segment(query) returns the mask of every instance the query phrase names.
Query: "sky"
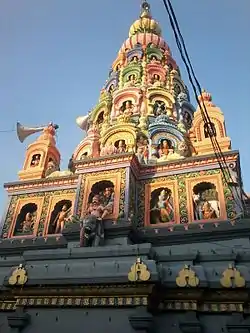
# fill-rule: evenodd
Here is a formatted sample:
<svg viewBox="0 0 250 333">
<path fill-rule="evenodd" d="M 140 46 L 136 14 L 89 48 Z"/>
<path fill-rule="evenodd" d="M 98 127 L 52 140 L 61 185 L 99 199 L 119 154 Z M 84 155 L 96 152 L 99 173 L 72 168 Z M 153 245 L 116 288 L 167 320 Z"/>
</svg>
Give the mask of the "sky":
<svg viewBox="0 0 250 333">
<path fill-rule="evenodd" d="M 0 165 L 0 217 L 3 212 L 7 197 L 2 187 L 4 183 L 18 180 L 17 174 L 23 164 L 27 145 L 36 139 L 36 135 L 32 135 L 23 143 L 18 142 L 15 131 L 1 132 L 7 130 L 14 130 L 18 120 L 26 126 L 40 126 L 52 121 L 60 126 L 57 137 L 57 144 L 62 156 L 61 169 L 66 169 L 68 161 L 74 150 L 83 137 L 83 133 L 75 123 L 76 117 L 87 113 L 97 102 L 100 91 L 108 76 L 110 67 L 122 43 L 128 36 L 129 27 L 139 14 L 141 0 L 107 0 L 103 1 L 71 0 L 0 0 L 0 109 L 1 115 L 0 126 L 0 138 L 2 158 Z M 212 94 L 214 103 L 221 108 L 225 116 L 228 135 L 231 136 L 233 149 L 239 149 L 245 190 L 250 193 L 250 176 L 248 170 L 250 163 L 249 136 L 250 113 L 248 99 L 250 95 L 250 44 L 249 40 L 250 22 L 250 0 L 174 0 L 172 2 L 197 76 L 201 85 Z M 187 76 L 173 37 L 168 18 L 162 0 L 150 0 L 153 17 L 160 22 L 165 39 L 172 51 L 173 56 L 180 67 L 184 81 L 189 86 Z"/>
</svg>

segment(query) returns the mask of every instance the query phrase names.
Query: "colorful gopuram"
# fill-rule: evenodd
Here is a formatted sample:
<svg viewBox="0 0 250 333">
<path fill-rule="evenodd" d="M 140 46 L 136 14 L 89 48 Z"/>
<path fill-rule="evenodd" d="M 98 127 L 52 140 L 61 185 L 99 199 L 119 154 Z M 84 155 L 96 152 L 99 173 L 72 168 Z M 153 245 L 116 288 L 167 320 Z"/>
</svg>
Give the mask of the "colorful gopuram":
<svg viewBox="0 0 250 333">
<path fill-rule="evenodd" d="M 55 134 L 60 127 L 52 123 L 40 128 L 27 128 L 18 123 L 17 131 L 20 141 L 37 132 L 41 132 L 37 139 L 27 147 L 23 168 L 18 172 L 19 180 L 4 185 L 9 199 L 3 219 L 3 225 L 0 243 L 0 332 L 77 332 L 83 330 L 91 332 L 167 332 L 247 332 L 250 328 L 250 245 L 249 241 L 250 221 L 244 216 L 244 202 L 239 153 L 231 149 L 231 142 L 226 132 L 224 114 L 213 102 L 211 94 L 204 90 L 199 98 L 205 105 L 211 121 L 210 129 L 204 123 L 201 109 L 191 104 L 188 89 L 181 77 L 180 69 L 173 58 L 169 47 L 163 38 L 160 26 L 151 16 L 150 5 L 144 0 L 139 18 L 130 27 L 128 39 L 123 43 L 113 64 L 96 105 L 87 115 L 77 118 L 77 124 L 83 131 L 83 138 L 70 158 L 68 170 L 60 171 L 60 153 L 56 145 Z M 227 168 L 224 176 L 209 136 L 211 128 L 224 155 Z"/>
</svg>

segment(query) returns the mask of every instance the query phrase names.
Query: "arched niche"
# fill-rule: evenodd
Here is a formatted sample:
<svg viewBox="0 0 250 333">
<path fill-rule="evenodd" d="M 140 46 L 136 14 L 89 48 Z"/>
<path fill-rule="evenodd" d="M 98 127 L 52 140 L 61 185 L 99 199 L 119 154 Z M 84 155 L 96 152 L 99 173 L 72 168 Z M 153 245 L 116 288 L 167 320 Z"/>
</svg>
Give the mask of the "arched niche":
<svg viewBox="0 0 250 333">
<path fill-rule="evenodd" d="M 216 186 L 213 182 L 202 181 L 193 186 L 192 191 L 193 198 L 192 202 L 193 204 L 194 220 L 208 220 L 215 219 L 219 218 L 221 214 L 220 209 L 220 204 L 218 190 Z"/>
<path fill-rule="evenodd" d="M 31 168 L 36 167 L 38 167 L 40 164 L 41 158 L 41 154 L 34 154 L 33 156 L 32 154 L 30 166 Z"/>
<path fill-rule="evenodd" d="M 200 117 L 201 118 L 197 121 L 195 118 L 193 122 L 193 127 L 195 131 L 196 135 L 197 141 L 210 140 L 210 138 L 209 136 L 205 136 L 205 132 L 206 126 L 204 123 L 203 119 Z M 211 123 L 213 124 L 217 138 L 224 138 L 225 136 L 225 131 L 224 122 L 222 123 L 220 119 L 215 119 L 217 118 L 210 117 Z"/>
<path fill-rule="evenodd" d="M 122 52 L 119 52 L 117 59 L 114 61 L 112 65 L 113 71 L 118 72 L 119 72 L 123 65 L 126 59 L 126 54 L 123 50 Z"/>
<path fill-rule="evenodd" d="M 107 219 L 111 218 L 113 213 L 114 213 L 114 202 L 115 186 L 113 182 L 108 180 L 102 180 L 94 183 L 91 188 L 89 195 L 88 193 L 87 205 L 86 209 L 89 213 L 94 204 L 98 206 L 99 204 L 99 209 L 96 209 L 96 214 L 99 214 L 99 218 Z"/>
<path fill-rule="evenodd" d="M 24 170 L 29 168 L 33 168 L 34 166 L 32 165 L 34 162 L 36 158 L 36 156 L 39 156 L 39 164 L 35 166 L 37 167 L 42 167 L 45 161 L 46 152 L 45 148 L 40 147 L 36 145 L 35 145 L 30 149 L 28 148 L 26 155 L 26 157 L 23 168 Z"/>
<path fill-rule="evenodd" d="M 58 234 L 62 232 L 64 225 L 65 220 L 70 216 L 71 212 L 72 205 L 72 201 L 70 200 L 59 200 L 54 206 L 50 216 L 47 232 L 47 234 Z"/>
<path fill-rule="evenodd" d="M 185 92 L 185 87 L 178 74 L 177 67 L 175 70 L 174 68 L 174 72 L 177 74 L 172 74 L 173 72 L 169 73 L 173 75 L 172 88 L 174 95 L 174 96 L 176 99 L 181 92 Z"/>
<path fill-rule="evenodd" d="M 143 52 L 141 44 L 137 44 L 134 49 L 129 50 L 126 55 L 127 57 L 127 61 L 128 63 L 133 62 L 135 63 L 141 60 L 143 56 Z M 134 58 L 136 57 L 137 59 Z"/>
<path fill-rule="evenodd" d="M 136 131 L 134 126 L 129 124 L 126 124 L 126 128 L 122 125 L 116 125 L 111 128 L 104 136 L 101 140 L 102 145 L 106 147 L 106 146 L 110 146 L 115 144 L 115 142 L 122 140 L 124 140 L 126 145 L 127 151 L 130 152 L 134 151 L 135 146 L 136 142 Z"/>
<path fill-rule="evenodd" d="M 117 72 L 113 72 L 111 75 L 111 76 L 107 82 L 106 83 L 104 87 L 104 89 L 110 93 L 111 93 L 116 89 L 118 85 L 118 81 L 119 79 L 118 74 Z M 113 86 L 113 89 L 110 88 Z"/>
<path fill-rule="evenodd" d="M 141 81 L 142 68 L 141 65 L 132 63 L 129 63 L 124 69 L 122 73 L 122 80 L 124 84 L 128 83 L 130 81 L 132 76 L 136 77 L 134 78 L 137 84 L 138 83 Z"/>
<path fill-rule="evenodd" d="M 107 101 L 108 100 L 103 100 L 94 108 L 91 114 L 90 121 L 93 121 L 91 122 L 96 123 L 98 117 L 101 112 L 103 112 L 109 114 L 111 111 L 111 102 Z"/>
<path fill-rule="evenodd" d="M 155 57 L 157 61 L 161 61 L 163 58 L 163 54 L 161 50 L 150 43 L 150 45 L 149 43 L 146 49 L 146 53 L 147 61 L 150 61 L 154 59 Z"/>
<path fill-rule="evenodd" d="M 180 133 L 177 129 L 171 128 L 166 125 L 167 126 L 158 127 L 158 129 L 153 131 L 151 131 L 151 136 L 150 134 L 151 139 L 151 143 L 152 147 L 157 148 L 164 139 L 168 140 L 172 149 L 177 150 L 180 143 L 180 142 L 184 141 L 184 138 L 181 132 Z"/>
<path fill-rule="evenodd" d="M 211 122 L 204 124 L 204 128 L 203 126 L 204 132 L 204 137 L 206 138 L 210 138 L 211 136 L 216 137 L 217 135 L 215 124 L 212 122 Z"/>
<path fill-rule="evenodd" d="M 32 235 L 34 232 L 34 227 L 36 220 L 37 211 L 38 207 L 36 203 L 32 203 L 25 204 L 21 209 L 17 217 L 13 233 L 13 236 L 28 235 Z"/>
<path fill-rule="evenodd" d="M 135 107 L 136 105 L 136 109 L 134 109 L 134 113 L 138 113 L 138 107 L 141 101 L 142 93 L 140 89 L 136 88 L 132 88 L 128 90 L 124 90 L 115 95 L 113 102 L 113 107 L 115 111 L 116 111 L 120 110 L 125 101 L 130 101 Z"/>
<path fill-rule="evenodd" d="M 167 187 L 160 187 L 151 192 L 150 205 L 150 223 L 151 225 L 158 224 L 173 223 L 175 219 L 174 210 L 174 204 L 172 194 L 172 190 Z"/>
<path fill-rule="evenodd" d="M 156 101 L 162 101 L 168 109 L 173 109 L 173 106 L 175 102 L 174 98 L 171 94 L 166 91 L 162 89 L 149 88 L 147 96 L 148 97 L 149 109 L 150 114 L 154 113 L 153 112 L 153 107 Z"/>
<path fill-rule="evenodd" d="M 108 180 L 102 180 L 104 181 L 99 181 L 93 184 L 91 188 L 91 191 L 88 198 L 88 203 L 90 203 L 95 195 L 103 195 L 104 192 L 105 194 L 106 189 L 109 189 L 109 192 L 113 193 L 114 191 L 114 186 L 113 182 L 112 182 Z"/>
<path fill-rule="evenodd" d="M 159 78 L 161 82 L 164 82 L 166 79 L 166 70 L 160 65 L 156 63 L 149 63 L 148 65 L 147 63 L 146 70 L 148 79 L 148 83 L 151 83 L 152 79 L 154 75 L 159 75 L 160 78 Z"/>
<path fill-rule="evenodd" d="M 92 142 L 90 140 L 86 140 L 86 141 L 80 143 L 78 147 L 76 149 L 74 153 L 74 159 L 77 160 L 81 160 L 86 158 L 90 156 L 91 156 L 92 150 Z"/>
</svg>

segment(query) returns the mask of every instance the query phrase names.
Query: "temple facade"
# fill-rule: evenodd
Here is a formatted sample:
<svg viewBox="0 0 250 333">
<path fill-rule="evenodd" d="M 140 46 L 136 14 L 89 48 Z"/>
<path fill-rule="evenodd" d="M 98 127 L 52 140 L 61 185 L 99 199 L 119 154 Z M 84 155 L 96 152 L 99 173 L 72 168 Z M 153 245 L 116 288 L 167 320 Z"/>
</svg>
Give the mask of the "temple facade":
<svg viewBox="0 0 250 333">
<path fill-rule="evenodd" d="M 243 197 L 239 152 L 231 149 L 231 141 L 227 134 L 223 112 L 214 104 L 211 94 L 204 89 L 199 99 L 205 105 L 211 121 L 210 129 L 204 123 L 201 109 L 191 104 L 188 90 L 168 45 L 162 37 L 160 25 L 152 18 L 149 4 L 144 0 L 139 18 L 130 27 L 128 39 L 123 43 L 113 64 L 96 105 L 86 116 L 78 117 L 76 123 L 84 132 L 83 139 L 75 149 L 69 163 L 68 170 L 60 170 L 60 153 L 56 145 L 55 134 L 59 127 L 52 123 L 40 128 L 26 128 L 18 123 L 17 131 L 20 142 L 33 133 L 41 132 L 37 139 L 27 147 L 23 167 L 18 174 L 19 180 L 4 185 L 8 195 L 0 242 L 0 332 L 74 332 L 87 331 L 91 333 L 114 332 L 207 332 L 250 332 L 250 303 L 248 287 L 250 283 L 250 264 L 249 221 L 244 214 L 244 204 L 250 200 Z M 223 173 L 213 148 L 209 133 L 212 127 L 228 168 Z"/>
</svg>

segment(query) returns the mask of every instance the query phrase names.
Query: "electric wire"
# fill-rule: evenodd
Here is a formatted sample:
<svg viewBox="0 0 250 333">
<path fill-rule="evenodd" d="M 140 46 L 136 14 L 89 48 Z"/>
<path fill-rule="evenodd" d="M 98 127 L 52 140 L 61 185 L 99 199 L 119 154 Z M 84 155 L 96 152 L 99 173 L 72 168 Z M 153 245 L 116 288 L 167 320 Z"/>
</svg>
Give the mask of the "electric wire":
<svg viewBox="0 0 250 333">
<path fill-rule="evenodd" d="M 221 150 L 220 146 L 216 138 L 216 134 L 211 121 L 205 105 L 204 100 L 202 96 L 202 90 L 198 80 L 196 76 L 189 56 L 185 44 L 184 39 L 180 31 L 179 25 L 170 0 L 163 0 L 164 5 L 169 17 L 170 22 L 181 57 L 185 65 L 188 75 L 189 80 L 193 89 L 198 105 L 201 111 L 202 118 L 205 126 L 207 125 L 208 132 L 213 148 L 216 157 L 221 171 L 225 181 L 228 185 L 229 181 L 227 180 L 231 179 L 232 183 L 234 183 L 230 171 L 226 162 L 225 157 Z M 235 191 L 237 198 L 239 201 L 238 203 L 235 199 L 235 195 L 232 190 L 229 185 L 229 188 L 235 203 L 242 209 L 243 208 L 243 215 L 245 210 L 244 203 L 245 205 L 243 198 Z M 199 98 L 196 90 L 195 83 L 201 96 L 199 100 Z M 239 203 L 240 201 L 243 207 Z M 225 172 L 226 169 L 227 175 Z"/>
<path fill-rule="evenodd" d="M 15 130 L 11 129 L 13 130 L 0 130 L 0 133 L 8 133 L 15 132 Z"/>
</svg>

